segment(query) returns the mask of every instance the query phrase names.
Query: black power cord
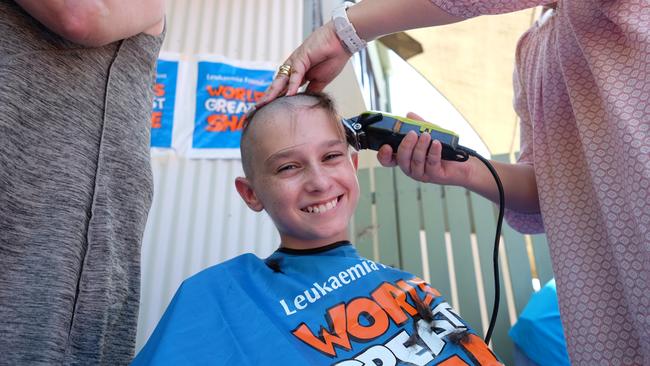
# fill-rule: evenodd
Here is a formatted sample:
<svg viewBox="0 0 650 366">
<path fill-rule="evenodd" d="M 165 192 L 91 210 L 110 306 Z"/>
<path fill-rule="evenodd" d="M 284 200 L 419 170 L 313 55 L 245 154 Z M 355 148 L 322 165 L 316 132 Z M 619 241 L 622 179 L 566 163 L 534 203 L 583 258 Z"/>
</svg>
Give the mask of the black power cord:
<svg viewBox="0 0 650 366">
<path fill-rule="evenodd" d="M 499 263 L 498 253 L 505 206 L 505 197 L 502 183 L 495 169 L 489 161 L 473 150 L 459 145 L 457 149 L 477 158 L 487 167 L 494 178 L 499 192 L 499 211 L 496 230 L 493 253 L 493 263 L 494 279 L 495 295 L 493 308 L 489 325 L 484 340 L 487 345 L 489 343 L 495 326 L 498 313 L 500 297 Z"/>
<path fill-rule="evenodd" d="M 491 163 L 473 150 L 457 144 L 459 136 L 427 123 L 421 124 L 415 121 L 394 116 L 379 112 L 370 111 L 349 119 L 342 119 L 341 121 L 344 127 L 348 143 L 357 150 L 366 149 L 379 150 L 382 145 L 389 144 L 396 152 L 403 139 L 409 131 L 415 131 L 419 136 L 424 129 L 432 134 L 432 138 L 439 140 L 442 144 L 441 159 L 460 162 L 468 161 L 470 155 L 475 157 L 485 164 L 495 179 L 499 193 L 499 212 L 494 245 L 493 258 L 493 263 L 495 290 L 495 296 L 493 309 L 488 329 L 484 341 L 489 344 L 495 325 L 498 312 L 500 297 L 500 289 L 498 259 L 498 251 L 505 206 L 504 190 L 500 178 Z"/>
</svg>

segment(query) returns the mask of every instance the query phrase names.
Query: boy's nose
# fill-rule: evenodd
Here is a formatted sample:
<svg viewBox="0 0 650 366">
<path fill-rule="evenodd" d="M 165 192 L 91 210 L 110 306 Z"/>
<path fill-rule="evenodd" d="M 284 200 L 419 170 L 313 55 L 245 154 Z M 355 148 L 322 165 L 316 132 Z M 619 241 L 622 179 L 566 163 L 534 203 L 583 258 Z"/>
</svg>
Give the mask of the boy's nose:
<svg viewBox="0 0 650 366">
<path fill-rule="evenodd" d="M 318 168 L 313 168 L 308 171 L 305 184 L 305 189 L 309 192 L 314 192 L 325 191 L 331 187 L 332 181 L 331 177 L 327 173 L 324 169 Z"/>
</svg>

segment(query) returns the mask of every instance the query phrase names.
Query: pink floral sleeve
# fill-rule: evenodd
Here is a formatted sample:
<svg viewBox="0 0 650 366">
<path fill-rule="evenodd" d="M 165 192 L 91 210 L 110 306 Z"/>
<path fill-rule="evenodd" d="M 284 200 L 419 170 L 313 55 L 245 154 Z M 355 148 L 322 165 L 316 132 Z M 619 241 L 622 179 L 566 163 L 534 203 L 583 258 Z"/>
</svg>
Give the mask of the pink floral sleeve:
<svg viewBox="0 0 650 366">
<path fill-rule="evenodd" d="M 451 15 L 463 18 L 472 18 L 480 15 L 499 14 L 517 11 L 553 2 L 553 0 L 431 0 L 432 3 Z"/>
</svg>

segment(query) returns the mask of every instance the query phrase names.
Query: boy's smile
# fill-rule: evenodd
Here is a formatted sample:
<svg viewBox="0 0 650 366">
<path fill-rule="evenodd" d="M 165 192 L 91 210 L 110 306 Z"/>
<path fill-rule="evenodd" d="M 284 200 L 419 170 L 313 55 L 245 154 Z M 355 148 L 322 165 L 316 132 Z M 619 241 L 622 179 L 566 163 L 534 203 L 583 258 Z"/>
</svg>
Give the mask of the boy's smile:
<svg viewBox="0 0 650 366">
<path fill-rule="evenodd" d="M 338 203 L 341 196 L 335 198 L 324 203 L 316 204 L 303 208 L 302 211 L 310 213 L 324 213 L 336 207 L 337 203 Z"/>
<path fill-rule="evenodd" d="M 347 142 L 332 117 L 322 109 L 301 107 L 272 112 L 261 118 L 256 118 L 250 132 L 253 145 L 252 177 L 242 178 L 236 182 L 238 190 L 249 206 L 256 211 L 265 210 L 270 215 L 279 231 L 284 247 L 299 249 L 315 248 L 338 241 L 349 239 L 348 224 L 358 202 L 359 189 L 356 173 L 356 155 L 351 156 Z"/>
</svg>

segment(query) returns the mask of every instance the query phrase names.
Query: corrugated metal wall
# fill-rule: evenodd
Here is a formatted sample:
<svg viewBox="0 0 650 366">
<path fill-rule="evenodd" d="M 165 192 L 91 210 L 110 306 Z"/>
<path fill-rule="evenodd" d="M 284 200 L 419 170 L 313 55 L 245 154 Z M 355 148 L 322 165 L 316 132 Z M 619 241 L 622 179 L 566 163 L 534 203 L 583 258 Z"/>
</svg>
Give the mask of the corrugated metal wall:
<svg viewBox="0 0 650 366">
<path fill-rule="evenodd" d="M 148 338 L 181 281 L 202 269 L 246 252 L 253 252 L 261 256 L 269 255 L 279 243 L 279 237 L 266 213 L 256 214 L 246 207 L 234 188 L 234 178 L 241 174 L 240 160 L 190 160 L 170 154 L 165 156 L 157 156 L 152 159 L 155 193 L 142 246 L 142 286 L 137 341 L 138 350 Z M 162 52 L 179 53 L 182 60 L 191 60 L 196 54 L 211 53 L 234 59 L 253 61 L 269 61 L 278 65 L 301 42 L 303 30 L 303 0 L 167 0 L 167 33 Z M 188 113 L 179 118 L 193 118 Z"/>
</svg>

